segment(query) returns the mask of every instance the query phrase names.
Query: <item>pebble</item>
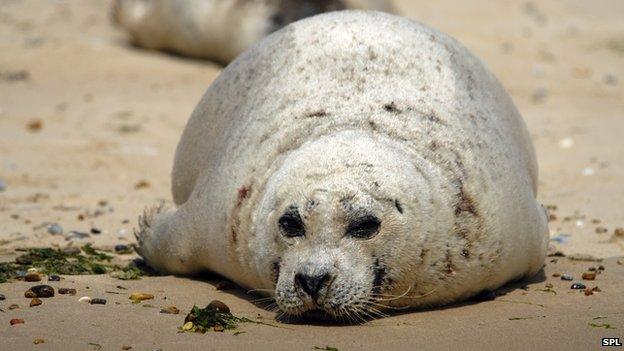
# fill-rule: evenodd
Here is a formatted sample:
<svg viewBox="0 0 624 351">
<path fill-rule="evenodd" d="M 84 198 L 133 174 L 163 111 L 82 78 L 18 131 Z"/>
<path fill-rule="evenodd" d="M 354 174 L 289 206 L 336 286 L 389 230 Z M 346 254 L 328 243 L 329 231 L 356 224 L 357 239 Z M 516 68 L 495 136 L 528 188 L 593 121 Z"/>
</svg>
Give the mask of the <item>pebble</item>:
<svg viewBox="0 0 624 351">
<path fill-rule="evenodd" d="M 118 238 L 123 239 L 128 235 L 129 231 L 127 229 L 123 228 L 121 229 L 119 229 L 117 233 L 118 237 Z"/>
<path fill-rule="evenodd" d="M 604 227 L 597 227 L 595 230 L 596 233 L 599 234 L 607 233 L 608 231 L 608 229 Z"/>
<path fill-rule="evenodd" d="M 591 176 L 595 175 L 595 170 L 593 168 L 587 167 L 582 169 L 581 174 L 584 176 Z"/>
<path fill-rule="evenodd" d="M 42 280 L 41 274 L 37 272 L 28 272 L 24 277 L 24 281 L 31 282 L 37 282 Z"/>
<path fill-rule="evenodd" d="M 612 74 L 606 74 L 603 79 L 604 83 L 608 85 L 613 85 L 613 86 L 617 85 L 618 81 L 618 77 Z"/>
<path fill-rule="evenodd" d="M 10 321 L 10 325 L 23 324 L 25 324 L 25 321 L 23 319 L 15 318 L 16 319 L 11 319 Z"/>
<path fill-rule="evenodd" d="M 585 296 L 588 296 L 593 295 L 593 290 L 590 288 L 586 288 L 584 291 Z"/>
<path fill-rule="evenodd" d="M 173 306 L 168 306 L 168 307 L 161 309 L 160 313 L 169 314 L 179 314 L 180 310 L 177 307 Z"/>
<path fill-rule="evenodd" d="M 63 233 L 63 227 L 56 223 L 54 223 L 50 225 L 47 230 L 49 234 L 54 235 L 62 235 Z"/>
<path fill-rule="evenodd" d="M 91 303 L 91 298 L 87 296 L 84 296 L 82 297 L 77 301 L 87 303 Z"/>
<path fill-rule="evenodd" d="M 224 327 L 222 325 L 218 324 L 216 324 L 215 326 L 214 324 L 213 330 L 216 332 L 222 332 L 224 331 Z"/>
<path fill-rule="evenodd" d="M 126 253 L 131 250 L 130 246 L 123 244 L 118 244 L 114 246 L 114 249 L 116 253 Z"/>
<path fill-rule="evenodd" d="M 183 325 L 182 330 L 185 331 L 190 331 L 194 326 L 193 322 L 187 322 Z"/>
<path fill-rule="evenodd" d="M 64 295 L 68 294 L 69 295 L 76 295 L 76 289 L 72 288 L 59 288 L 58 291 L 58 293 Z"/>
<path fill-rule="evenodd" d="M 562 275 L 559 273 L 553 273 L 552 276 L 555 277 L 559 277 Z"/>
<path fill-rule="evenodd" d="M 549 95 L 549 91 L 547 89 L 543 88 L 539 88 L 534 90 L 531 96 L 531 100 L 535 103 L 540 103 L 544 101 L 548 96 Z"/>
<path fill-rule="evenodd" d="M 572 275 L 566 274 L 562 274 L 561 276 L 561 280 L 568 281 L 572 281 L 574 279 Z"/>
<path fill-rule="evenodd" d="M 38 306 L 42 304 L 43 304 L 42 300 L 41 300 L 37 298 L 33 298 L 30 303 L 30 307 L 33 307 Z"/>
<path fill-rule="evenodd" d="M 0 179 L 0 192 L 4 192 L 7 188 L 7 184 L 4 180 Z"/>
<path fill-rule="evenodd" d="M 620 238 L 624 239 L 624 228 L 617 228 L 614 230 L 613 237 L 616 238 Z"/>
<path fill-rule="evenodd" d="M 68 246 L 61 249 L 62 252 L 69 255 L 73 254 L 77 254 L 81 253 L 80 247 Z"/>
<path fill-rule="evenodd" d="M 231 290 L 236 289 L 236 285 L 234 283 L 224 280 L 226 281 L 220 281 L 216 283 L 215 288 L 218 290 L 223 290 L 221 291 L 227 290 Z"/>
<path fill-rule="evenodd" d="M 594 272 L 586 272 L 582 274 L 582 279 L 585 280 L 595 280 L 596 276 L 596 273 Z"/>
<path fill-rule="evenodd" d="M 226 304 L 221 301 L 217 300 L 213 300 L 208 304 L 207 308 L 219 313 L 230 313 L 230 309 L 229 308 Z"/>
<path fill-rule="evenodd" d="M 580 283 L 575 283 L 571 285 L 571 289 L 584 289 L 587 287 L 584 284 Z"/>
<path fill-rule="evenodd" d="M 25 293 L 25 297 L 30 298 L 35 298 L 33 297 L 42 298 L 46 298 L 53 297 L 54 295 L 54 290 L 51 286 L 47 285 L 38 285 L 32 287 Z"/>
<path fill-rule="evenodd" d="M 41 344 L 45 342 L 43 339 L 39 338 L 37 340 L 36 338 L 33 342 L 33 344 Z"/>
<path fill-rule="evenodd" d="M 137 292 L 135 292 L 130 295 L 129 299 L 137 301 L 149 300 L 154 298 L 154 295 L 145 293 Z"/>
<path fill-rule="evenodd" d="M 79 240 L 84 239 L 90 237 L 90 236 L 88 233 L 76 231 L 71 231 L 65 236 L 65 240 L 68 241 L 76 239 Z"/>
<path fill-rule="evenodd" d="M 6 300 L 6 296 L 2 294 L 0 294 L 0 301 L 2 301 Z"/>
<path fill-rule="evenodd" d="M 566 244 L 569 242 L 570 238 L 570 234 L 558 234 L 557 236 L 550 238 L 550 241 L 554 241 L 562 244 Z"/>
<path fill-rule="evenodd" d="M 605 270 L 605 267 L 602 265 L 601 264 L 598 268 L 598 270 L 603 271 Z"/>
<path fill-rule="evenodd" d="M 91 228 L 90 232 L 93 234 L 98 235 L 102 233 L 102 230 L 94 227 L 95 228 Z"/>
<path fill-rule="evenodd" d="M 51 275 L 49 276 L 48 277 L 48 281 L 60 281 L 61 279 L 61 277 L 57 275 Z"/>
<path fill-rule="evenodd" d="M 560 148 L 564 149 L 568 149 L 572 147 L 574 145 L 574 141 L 572 138 L 568 137 L 567 138 L 561 139 L 559 142 L 559 144 Z"/>
<path fill-rule="evenodd" d="M 10 310 L 18 309 L 19 307 L 19 305 L 17 304 L 12 304 L 8 307 L 9 309 Z"/>
<path fill-rule="evenodd" d="M 107 301 L 106 299 L 98 298 L 93 298 L 90 302 L 90 304 L 99 304 L 103 305 L 107 303 Z"/>
</svg>

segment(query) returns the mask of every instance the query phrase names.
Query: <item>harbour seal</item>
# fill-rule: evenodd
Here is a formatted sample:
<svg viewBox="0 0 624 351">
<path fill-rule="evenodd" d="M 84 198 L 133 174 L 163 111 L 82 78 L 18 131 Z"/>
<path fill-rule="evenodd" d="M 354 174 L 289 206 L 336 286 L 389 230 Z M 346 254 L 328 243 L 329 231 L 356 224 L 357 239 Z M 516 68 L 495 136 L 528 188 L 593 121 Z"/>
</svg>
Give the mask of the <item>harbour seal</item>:
<svg viewBox="0 0 624 351">
<path fill-rule="evenodd" d="M 294 21 L 324 12 L 347 9 L 379 10 L 389 12 L 395 12 L 389 0 L 175 0 L 113 0 L 111 15 L 114 22 L 127 31 L 135 45 L 156 50 L 165 50 L 186 56 L 208 59 L 227 64 L 250 45 L 272 32 Z"/>
<path fill-rule="evenodd" d="M 378 315 L 385 308 L 416 308 L 455 302 L 538 272 L 543 265 L 548 239 L 548 223 L 544 209 L 537 201 L 537 166 L 532 143 L 522 119 L 509 96 L 495 78 L 473 54 L 447 35 L 402 17 L 377 12 L 343 11 L 319 15 L 292 24 L 260 41 L 227 67 L 208 89 L 191 116 L 177 148 L 172 175 L 172 193 L 177 209 L 153 208 L 140 217 L 138 233 L 140 252 L 148 264 L 161 271 L 177 274 L 192 274 L 205 270 L 216 272 L 249 289 L 258 289 L 275 298 L 278 307 L 289 316 L 319 310 L 335 317 L 352 318 Z"/>
</svg>

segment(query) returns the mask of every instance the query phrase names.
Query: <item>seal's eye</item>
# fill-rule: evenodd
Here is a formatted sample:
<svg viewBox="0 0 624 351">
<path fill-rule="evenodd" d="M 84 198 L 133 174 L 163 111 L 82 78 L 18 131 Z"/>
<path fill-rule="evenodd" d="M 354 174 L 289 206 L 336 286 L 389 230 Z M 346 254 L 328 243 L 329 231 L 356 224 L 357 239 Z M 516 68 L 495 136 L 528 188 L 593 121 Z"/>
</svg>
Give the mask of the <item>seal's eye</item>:
<svg viewBox="0 0 624 351">
<path fill-rule="evenodd" d="M 287 237 L 299 237 L 305 235 L 305 230 L 304 225 L 300 216 L 296 209 L 288 212 L 283 215 L 278 221 L 279 226 L 283 234 Z"/>
<path fill-rule="evenodd" d="M 380 226 L 380 221 L 377 217 L 370 215 L 360 217 L 350 222 L 346 232 L 346 235 L 357 238 L 366 239 L 373 237 L 378 231 Z"/>
</svg>

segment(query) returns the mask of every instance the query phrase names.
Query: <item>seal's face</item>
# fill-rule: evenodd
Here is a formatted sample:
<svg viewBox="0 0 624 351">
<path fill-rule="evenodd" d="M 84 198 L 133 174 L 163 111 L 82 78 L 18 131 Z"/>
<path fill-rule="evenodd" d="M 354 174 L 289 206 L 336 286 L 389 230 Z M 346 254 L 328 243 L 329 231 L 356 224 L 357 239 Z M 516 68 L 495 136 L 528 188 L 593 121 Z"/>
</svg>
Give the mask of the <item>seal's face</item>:
<svg viewBox="0 0 624 351">
<path fill-rule="evenodd" d="M 364 193 L 348 194 L 319 187 L 303 200 L 287 204 L 276 217 L 275 230 L 285 246 L 279 266 L 279 272 L 276 287 L 276 301 L 284 312 L 291 315 L 299 315 L 309 311 L 319 310 L 335 317 L 354 315 L 366 316 L 377 311 L 379 294 L 388 290 L 392 284 L 388 264 L 392 262 L 391 254 L 393 250 L 392 244 L 388 244 L 388 236 L 397 235 L 403 221 L 400 200 L 380 201 Z"/>
<path fill-rule="evenodd" d="M 258 246 L 256 269 L 270 271 L 274 285 L 276 305 L 287 315 L 301 315 L 313 311 L 339 318 L 375 317 L 394 295 L 400 294 L 412 284 L 407 277 L 415 276 L 413 269 L 420 261 L 420 252 L 423 246 L 421 211 L 431 201 L 419 191 L 421 178 L 418 172 L 400 151 L 380 140 L 353 132 L 344 132 L 303 146 L 285 160 L 282 167 L 269 181 L 257 216 L 262 224 L 255 232 L 262 245 Z"/>
</svg>

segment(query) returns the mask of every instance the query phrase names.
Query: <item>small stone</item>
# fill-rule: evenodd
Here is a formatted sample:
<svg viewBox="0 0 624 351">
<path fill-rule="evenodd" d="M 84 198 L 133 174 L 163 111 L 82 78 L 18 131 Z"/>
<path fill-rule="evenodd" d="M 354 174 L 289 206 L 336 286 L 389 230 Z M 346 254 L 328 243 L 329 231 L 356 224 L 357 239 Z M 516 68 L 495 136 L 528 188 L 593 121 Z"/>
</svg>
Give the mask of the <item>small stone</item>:
<svg viewBox="0 0 624 351">
<path fill-rule="evenodd" d="M 76 254 L 80 254 L 81 252 L 80 248 L 71 246 L 69 246 L 61 249 L 62 252 L 69 255 Z"/>
<path fill-rule="evenodd" d="M 87 296 L 80 297 L 78 301 L 84 303 L 91 303 L 91 298 Z"/>
<path fill-rule="evenodd" d="M 23 319 L 15 318 L 16 319 L 11 319 L 10 321 L 10 325 L 23 324 L 25 324 L 25 321 Z"/>
<path fill-rule="evenodd" d="M 129 254 L 133 252 L 132 247 L 124 244 L 116 244 L 114 248 L 115 252 L 119 254 Z"/>
<path fill-rule="evenodd" d="M 10 310 L 19 309 L 19 305 L 17 304 L 12 304 L 8 307 L 9 309 Z"/>
<path fill-rule="evenodd" d="M 561 139 L 559 142 L 559 144 L 560 148 L 565 149 L 571 148 L 574 144 L 574 140 L 572 138 L 568 137 L 567 138 Z"/>
<path fill-rule="evenodd" d="M 132 348 L 132 346 L 128 346 L 124 345 L 122 346 L 122 350 L 131 350 Z"/>
<path fill-rule="evenodd" d="M 602 292 L 602 290 L 597 286 L 591 289 L 593 290 L 591 291 L 596 292 Z"/>
<path fill-rule="evenodd" d="M 26 125 L 26 129 L 30 132 L 39 132 L 43 127 L 43 121 L 40 119 L 31 119 Z"/>
<path fill-rule="evenodd" d="M 173 306 L 169 306 L 160 310 L 160 313 L 169 314 L 179 314 L 180 310 L 177 307 Z"/>
<path fill-rule="evenodd" d="M 612 74 L 606 74 L 603 79 L 603 80 L 605 84 L 614 86 L 617 85 L 618 81 L 618 77 Z"/>
<path fill-rule="evenodd" d="M 595 175 L 595 171 L 594 169 L 590 167 L 587 167 L 582 169 L 581 174 L 585 176 L 591 176 Z"/>
<path fill-rule="evenodd" d="M 102 233 L 102 231 L 100 229 L 96 228 L 91 228 L 90 232 L 93 234 L 94 234 L 98 235 Z"/>
<path fill-rule="evenodd" d="M 4 192 L 7 188 L 7 184 L 4 180 L 0 179 L 0 192 Z"/>
<path fill-rule="evenodd" d="M 93 298 L 90 302 L 90 304 L 99 304 L 103 305 L 107 303 L 107 301 L 106 299 L 98 298 Z"/>
<path fill-rule="evenodd" d="M 559 273 L 554 273 L 553 272 L 552 277 L 559 277 L 562 275 Z"/>
<path fill-rule="evenodd" d="M 41 305 L 43 303 L 42 300 L 41 300 L 37 298 L 33 298 L 30 303 L 30 307 L 33 307 Z"/>
<path fill-rule="evenodd" d="M 549 93 L 547 89 L 543 88 L 539 88 L 534 90 L 531 96 L 531 99 L 533 103 L 541 103 L 548 97 Z"/>
<path fill-rule="evenodd" d="M 571 289 L 575 289 L 576 290 L 580 289 L 584 289 L 587 287 L 584 284 L 580 283 L 575 283 L 571 285 Z"/>
<path fill-rule="evenodd" d="M 223 326 L 219 324 L 215 324 L 213 328 L 214 331 L 217 332 L 222 332 L 224 331 L 224 327 Z"/>
<path fill-rule="evenodd" d="M 586 288 L 584 291 L 585 296 L 588 296 L 593 295 L 593 290 L 590 288 Z"/>
<path fill-rule="evenodd" d="M 38 338 L 39 339 L 35 339 L 33 342 L 33 344 L 43 344 L 45 342 L 44 339 Z"/>
<path fill-rule="evenodd" d="M 133 293 L 132 293 L 129 298 L 130 299 L 134 301 L 140 301 L 149 300 L 154 298 L 154 295 L 145 293 L 137 292 Z"/>
<path fill-rule="evenodd" d="M 602 265 L 601 264 L 598 268 L 598 270 L 603 271 L 605 270 L 605 267 Z"/>
<path fill-rule="evenodd" d="M 137 190 L 146 188 L 150 187 L 150 183 L 148 181 L 144 180 L 141 180 L 134 184 L 134 189 L 138 189 Z"/>
<path fill-rule="evenodd" d="M 37 272 L 28 272 L 24 277 L 24 281 L 30 282 L 34 282 L 41 281 L 42 279 L 41 274 Z"/>
<path fill-rule="evenodd" d="M 25 294 L 25 296 L 28 297 L 48 298 L 54 296 L 54 290 L 51 286 L 47 285 L 38 285 L 30 288 Z M 28 293 L 31 292 L 31 294 Z"/>
<path fill-rule="evenodd" d="M 90 236 L 90 234 L 82 232 L 76 231 L 71 231 L 65 236 L 65 240 L 67 241 L 74 240 L 80 240 L 91 237 Z"/>
<path fill-rule="evenodd" d="M 559 218 L 555 215 L 557 214 L 552 213 L 550 214 L 549 215 L 549 220 L 551 221 L 555 221 Z"/>
<path fill-rule="evenodd" d="M 5 295 L 1 294 L 0 295 L 0 301 L 2 301 L 6 300 L 6 299 Z"/>
<path fill-rule="evenodd" d="M 182 330 L 185 331 L 190 331 L 194 326 L 193 322 L 187 322 L 183 325 Z"/>
<path fill-rule="evenodd" d="M 207 308 L 212 310 L 218 313 L 230 313 L 230 310 L 228 306 L 224 303 L 218 300 L 213 300 L 208 304 Z"/>
<path fill-rule="evenodd" d="M 616 228 L 614 231 L 613 235 L 613 239 L 624 239 L 624 228 Z"/>
<path fill-rule="evenodd" d="M 545 288 L 550 289 L 551 289 L 555 286 L 552 285 L 554 284 L 549 283 L 545 284 Z"/>
<path fill-rule="evenodd" d="M 63 233 L 63 227 L 56 223 L 54 223 L 50 225 L 47 230 L 49 234 L 54 235 L 62 235 Z"/>
<path fill-rule="evenodd" d="M 597 268 L 595 267 L 590 267 L 589 266 L 588 271 L 593 272 L 597 271 Z"/>
<path fill-rule="evenodd" d="M 48 276 L 48 281 L 52 281 L 56 282 L 61 280 L 61 277 L 57 275 L 52 275 Z"/>
<path fill-rule="evenodd" d="M 231 290 L 236 289 L 236 285 L 230 281 L 224 280 L 216 283 L 215 288 L 218 290 L 224 291 L 225 290 Z"/>
<path fill-rule="evenodd" d="M 582 279 L 585 280 L 595 280 L 596 276 L 596 273 L 594 272 L 586 272 L 582 274 Z"/>
<path fill-rule="evenodd" d="M 59 294 L 66 295 L 76 295 L 76 289 L 72 288 L 59 288 L 58 291 Z"/>
<path fill-rule="evenodd" d="M 561 276 L 561 280 L 568 281 L 572 281 L 574 279 L 572 275 L 566 274 L 562 274 Z"/>
<path fill-rule="evenodd" d="M 607 233 L 608 231 L 608 229 L 604 227 L 597 227 L 595 230 L 596 233 L 599 234 Z"/>
</svg>

